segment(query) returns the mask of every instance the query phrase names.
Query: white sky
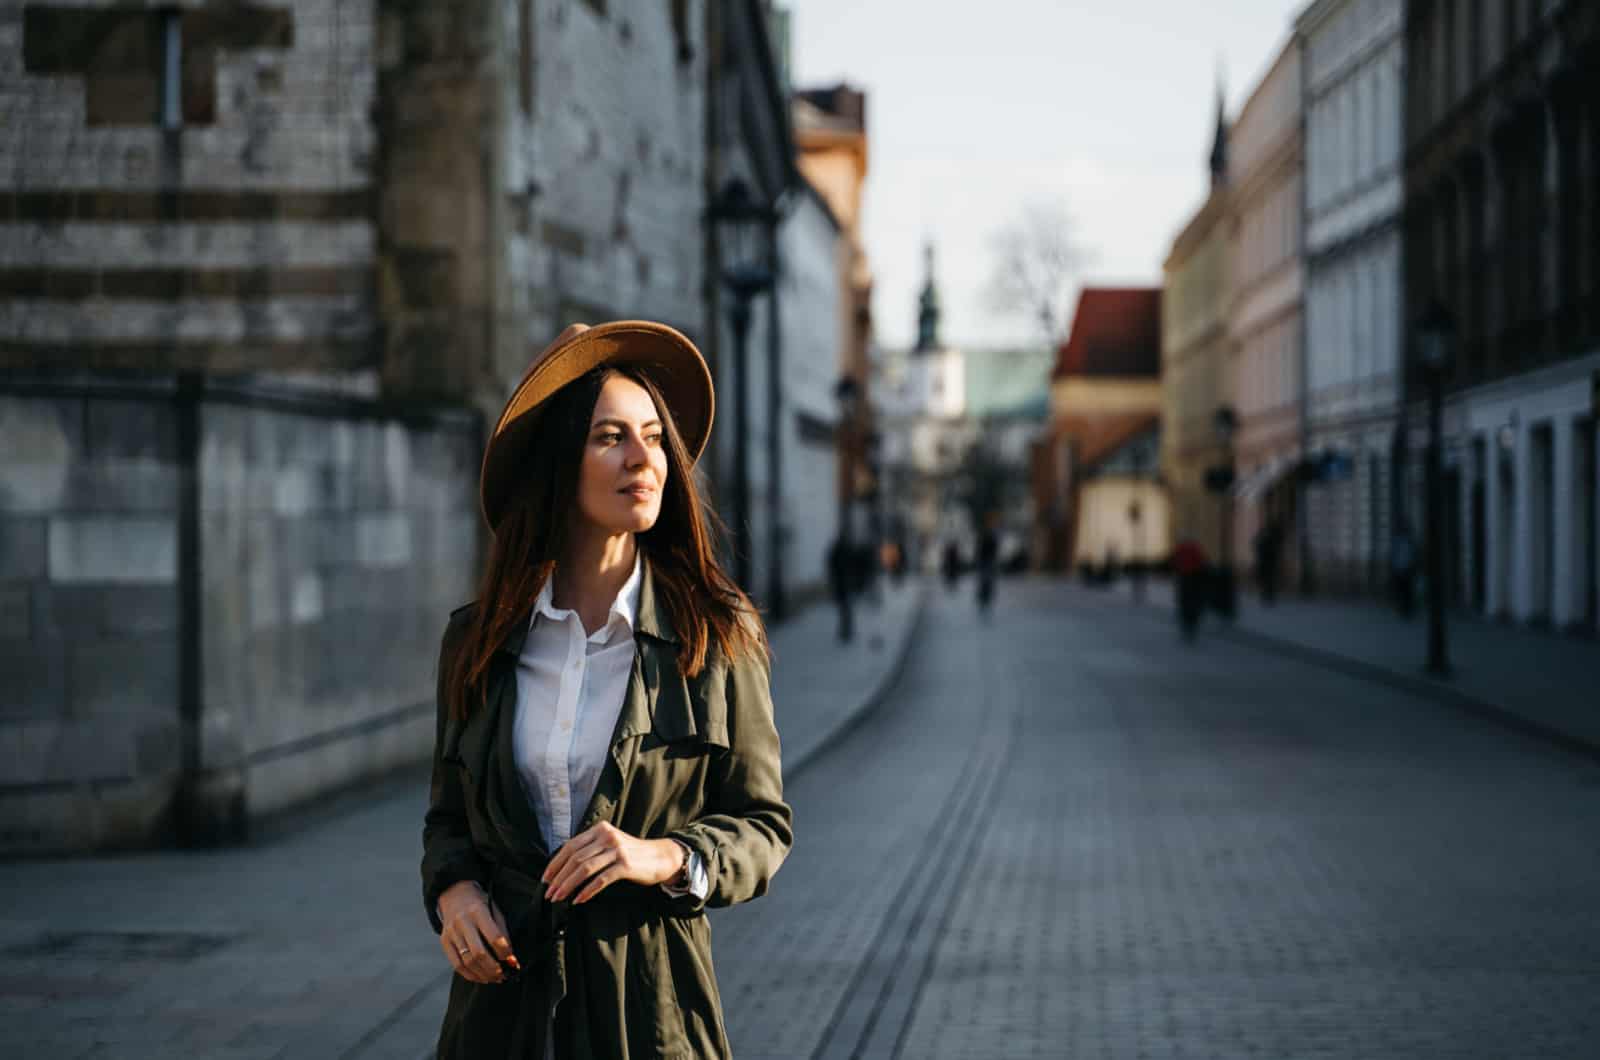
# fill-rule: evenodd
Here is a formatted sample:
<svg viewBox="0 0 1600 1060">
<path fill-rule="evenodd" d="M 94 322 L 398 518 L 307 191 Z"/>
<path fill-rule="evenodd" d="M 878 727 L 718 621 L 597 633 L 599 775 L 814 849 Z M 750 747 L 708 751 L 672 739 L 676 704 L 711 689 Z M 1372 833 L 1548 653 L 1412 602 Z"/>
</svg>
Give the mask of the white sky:
<svg viewBox="0 0 1600 1060">
<path fill-rule="evenodd" d="M 864 236 L 876 279 L 874 310 L 878 342 L 886 348 L 907 347 L 915 337 L 915 298 L 922 282 L 922 245 L 933 238 L 943 305 L 942 339 L 961 348 L 986 348 L 1039 342 L 1027 319 L 999 316 L 987 305 L 984 293 L 990 260 L 988 238 L 1024 201 L 1055 197 L 1072 211 L 1079 240 L 1096 254 L 1083 276 L 1086 283 L 1160 283 L 1160 266 L 1175 233 L 1206 195 L 1218 62 L 1223 67 L 1229 114 L 1234 115 L 1287 38 L 1292 19 L 1310 0 L 791 0 L 793 80 L 798 88 L 846 81 L 867 91 L 870 168 L 864 207 Z"/>
</svg>

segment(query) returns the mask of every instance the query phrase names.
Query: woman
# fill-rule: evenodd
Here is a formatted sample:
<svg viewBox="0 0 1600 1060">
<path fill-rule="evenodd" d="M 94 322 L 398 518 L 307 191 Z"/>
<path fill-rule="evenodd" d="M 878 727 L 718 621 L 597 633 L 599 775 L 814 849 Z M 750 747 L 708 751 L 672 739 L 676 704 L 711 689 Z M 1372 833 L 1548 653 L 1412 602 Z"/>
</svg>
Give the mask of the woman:
<svg viewBox="0 0 1600 1060">
<path fill-rule="evenodd" d="M 709 372 L 690 340 L 662 324 L 627 321 L 569 328 L 536 358 L 499 419 L 484 453 L 480 500 L 494 537 L 476 601 L 452 614 L 442 644 L 431 799 L 424 823 L 422 872 L 425 907 L 455 975 L 437 1049 L 444 1058 L 725 1057 L 729 1054 L 703 911 L 762 895 L 792 842 L 791 813 L 783 798 L 764 632 L 749 600 L 717 565 L 692 468 L 708 438 L 714 404 Z"/>
</svg>

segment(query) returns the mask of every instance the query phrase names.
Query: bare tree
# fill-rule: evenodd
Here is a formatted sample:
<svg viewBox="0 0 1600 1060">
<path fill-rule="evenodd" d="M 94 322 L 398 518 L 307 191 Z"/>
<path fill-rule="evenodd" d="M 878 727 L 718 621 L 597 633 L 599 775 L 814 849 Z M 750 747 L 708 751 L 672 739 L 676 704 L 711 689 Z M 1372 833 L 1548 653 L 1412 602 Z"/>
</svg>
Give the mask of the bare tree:
<svg viewBox="0 0 1600 1060">
<path fill-rule="evenodd" d="M 987 291 L 988 302 L 998 311 L 1028 315 L 1038 324 L 1042 338 L 1053 347 L 1064 340 L 1077 275 L 1093 256 L 1074 239 L 1075 225 L 1066 207 L 1058 201 L 1034 201 L 1023 206 L 1012 220 L 992 234 L 990 241 L 993 257 Z"/>
</svg>

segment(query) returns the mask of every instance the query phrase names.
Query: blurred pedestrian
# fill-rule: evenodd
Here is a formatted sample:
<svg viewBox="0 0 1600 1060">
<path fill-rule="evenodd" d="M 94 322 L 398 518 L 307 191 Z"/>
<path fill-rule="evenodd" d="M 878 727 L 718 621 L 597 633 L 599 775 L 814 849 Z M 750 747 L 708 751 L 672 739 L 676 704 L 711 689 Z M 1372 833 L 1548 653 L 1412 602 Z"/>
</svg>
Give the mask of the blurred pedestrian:
<svg viewBox="0 0 1600 1060">
<path fill-rule="evenodd" d="M 717 562 L 692 468 L 709 436 L 713 396 L 707 367 L 690 340 L 662 324 L 628 321 L 567 329 L 537 357 L 498 419 L 482 464 L 481 505 L 493 535 L 476 602 L 451 614 L 441 651 L 431 794 L 424 820 L 421 870 L 425 908 L 454 975 L 435 1055 L 451 1060 L 681 1055 L 726 1058 L 730 1053 L 702 910 L 752 899 L 765 891 L 793 841 L 770 695 L 766 635 L 754 606 Z"/>
<path fill-rule="evenodd" d="M 1409 527 L 1402 519 L 1391 537 L 1389 556 L 1391 593 L 1396 607 L 1401 616 L 1408 619 L 1413 615 L 1415 607 L 1415 595 L 1414 588 L 1416 561 L 1415 548 Z"/>
<path fill-rule="evenodd" d="M 1208 562 L 1203 549 L 1192 537 L 1185 537 L 1174 548 L 1172 563 L 1176 581 L 1177 613 L 1181 632 L 1187 641 L 1195 637 L 1207 593 Z"/>
<path fill-rule="evenodd" d="M 1262 602 L 1270 607 L 1275 601 L 1278 584 L 1280 559 L 1283 536 L 1281 523 L 1274 519 L 1269 521 L 1258 530 L 1253 540 L 1256 576 Z"/>
<path fill-rule="evenodd" d="M 998 568 L 998 537 L 999 513 L 990 511 L 985 517 L 977 545 L 976 563 L 978 580 L 977 601 L 981 612 L 987 614 L 992 604 Z"/>
<path fill-rule="evenodd" d="M 835 537 L 828 548 L 826 561 L 830 589 L 838 614 L 838 640 L 847 644 L 853 637 L 853 620 L 852 601 L 856 576 L 853 559 L 853 551 L 841 537 Z"/>
<path fill-rule="evenodd" d="M 942 572 L 947 591 L 953 591 L 962 573 L 962 560 L 959 547 L 953 538 L 945 542 L 942 558 Z"/>
</svg>

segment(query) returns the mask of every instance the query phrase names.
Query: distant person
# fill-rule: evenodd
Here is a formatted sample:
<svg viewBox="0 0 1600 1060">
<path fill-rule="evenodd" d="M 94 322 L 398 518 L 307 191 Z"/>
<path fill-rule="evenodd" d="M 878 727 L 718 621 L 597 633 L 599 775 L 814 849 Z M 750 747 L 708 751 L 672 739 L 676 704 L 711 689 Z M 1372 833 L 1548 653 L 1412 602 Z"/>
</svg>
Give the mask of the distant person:
<svg viewBox="0 0 1600 1060">
<path fill-rule="evenodd" d="M 869 542 L 864 542 L 854 548 L 852 556 L 855 591 L 861 594 L 875 605 L 881 601 L 879 590 L 879 559 L 878 550 Z"/>
<path fill-rule="evenodd" d="M 977 590 L 977 601 L 981 612 L 987 613 L 992 604 L 998 570 L 998 559 L 999 545 L 997 532 L 999 520 L 998 513 L 991 512 L 986 517 L 978 539 L 976 561 L 978 581 Z"/>
<path fill-rule="evenodd" d="M 480 503 L 492 535 L 475 602 L 452 612 L 441 645 L 431 782 L 422 830 L 421 897 L 453 976 L 434 1055 L 438 1059 L 723 1056 L 731 1054 L 702 911 L 763 895 L 793 842 L 770 692 L 767 638 L 757 609 L 716 559 L 709 508 L 692 469 L 709 436 L 713 398 L 710 372 L 691 341 L 664 324 L 626 321 L 567 329 L 537 356 L 503 410 L 484 450 Z"/>
<path fill-rule="evenodd" d="M 885 538 L 880 547 L 880 563 L 883 569 L 897 585 L 903 575 L 903 558 L 899 542 L 892 538 Z"/>
<path fill-rule="evenodd" d="M 959 548 L 952 538 L 945 543 L 942 555 L 942 572 L 947 591 L 953 591 L 957 584 L 961 574 L 962 561 Z"/>
<path fill-rule="evenodd" d="M 1177 612 L 1181 632 L 1187 641 L 1194 638 L 1205 602 L 1208 565 L 1204 549 L 1192 538 L 1184 538 L 1175 547 L 1172 558 L 1172 564 L 1176 582 Z"/>
<path fill-rule="evenodd" d="M 1262 603 L 1269 606 L 1275 602 L 1278 586 L 1281 549 L 1283 534 L 1281 523 L 1276 520 L 1271 520 L 1258 530 L 1253 540 L 1257 580 Z"/>
<path fill-rule="evenodd" d="M 1408 619 L 1412 617 L 1415 607 L 1415 593 L 1414 589 L 1416 561 L 1415 546 L 1408 525 L 1402 521 L 1391 538 L 1389 556 L 1391 593 L 1397 610 L 1401 616 Z"/>
<path fill-rule="evenodd" d="M 853 638 L 853 602 L 856 574 L 852 548 L 840 537 L 835 537 L 827 551 L 827 563 L 830 591 L 838 613 L 838 641 L 848 644 Z"/>
</svg>

